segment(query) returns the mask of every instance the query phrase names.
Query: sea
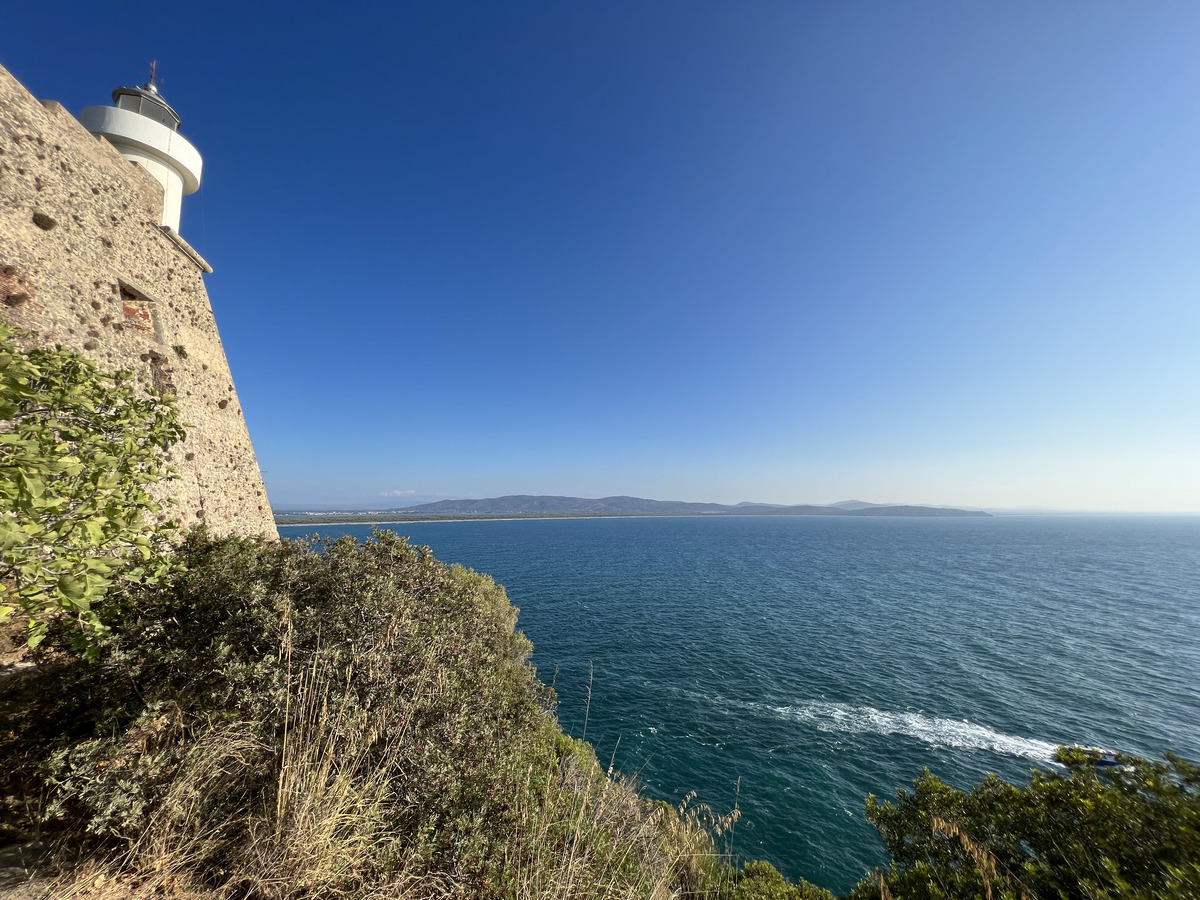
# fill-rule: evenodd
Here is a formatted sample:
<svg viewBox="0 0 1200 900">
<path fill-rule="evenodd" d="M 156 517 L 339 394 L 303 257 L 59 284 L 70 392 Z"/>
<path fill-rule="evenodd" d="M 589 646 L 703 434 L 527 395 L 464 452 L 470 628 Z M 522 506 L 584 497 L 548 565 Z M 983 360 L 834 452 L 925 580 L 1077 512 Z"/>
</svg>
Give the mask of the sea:
<svg viewBox="0 0 1200 900">
<path fill-rule="evenodd" d="M 867 794 L 890 798 L 925 769 L 965 789 L 991 772 L 1021 784 L 1033 768 L 1052 769 L 1056 745 L 1079 744 L 1159 757 L 1165 749 L 1200 761 L 1200 517 L 1014 516 L 983 518 L 769 517 L 571 519 L 408 523 L 386 526 L 432 548 L 439 559 L 491 574 L 520 609 L 519 626 L 532 640 L 538 675 L 556 688 L 563 729 L 594 744 L 602 763 L 639 780 L 645 794 L 677 804 L 691 792 L 718 813 L 741 810 L 728 849 L 739 859 L 766 858 L 785 873 L 843 893 L 886 857 L 876 832 L 863 816 Z M 369 536 L 368 526 L 281 527 L 282 535 Z"/>
</svg>

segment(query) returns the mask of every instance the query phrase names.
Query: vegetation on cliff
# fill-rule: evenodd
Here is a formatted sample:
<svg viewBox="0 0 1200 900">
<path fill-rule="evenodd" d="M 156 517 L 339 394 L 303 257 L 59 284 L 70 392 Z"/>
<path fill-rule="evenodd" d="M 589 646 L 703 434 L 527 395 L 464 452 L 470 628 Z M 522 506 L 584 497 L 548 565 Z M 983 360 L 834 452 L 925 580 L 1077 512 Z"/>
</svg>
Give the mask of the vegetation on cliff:
<svg viewBox="0 0 1200 900">
<path fill-rule="evenodd" d="M 958 790 L 926 771 L 915 780 L 912 791 L 900 790 L 894 803 L 867 798 L 867 818 L 879 829 L 891 861 L 889 869 L 866 878 L 852 894 L 854 900 L 871 900 L 888 894 L 908 900 L 1059 898 L 1063 900 L 1149 900 L 1200 897 L 1200 769 L 1169 753 L 1164 763 L 1121 754 L 1109 759 L 1091 749 L 1059 748 L 1059 771 L 1033 771 L 1028 786 L 1017 786 L 991 775 L 969 792 Z"/>
</svg>

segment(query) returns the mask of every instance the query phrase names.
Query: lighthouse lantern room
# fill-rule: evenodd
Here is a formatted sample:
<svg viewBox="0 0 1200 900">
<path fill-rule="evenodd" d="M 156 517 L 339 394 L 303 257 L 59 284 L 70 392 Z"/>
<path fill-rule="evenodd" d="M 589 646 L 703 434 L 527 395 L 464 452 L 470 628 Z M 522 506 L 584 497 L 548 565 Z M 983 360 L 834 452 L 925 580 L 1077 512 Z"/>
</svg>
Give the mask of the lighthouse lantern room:
<svg viewBox="0 0 1200 900">
<path fill-rule="evenodd" d="M 196 148 L 178 133 L 181 120 L 175 111 L 162 97 L 155 82 L 153 63 L 150 80 L 141 87 L 117 87 L 112 94 L 114 106 L 93 106 L 85 108 L 77 118 L 91 132 L 108 140 L 124 157 L 143 167 L 163 185 L 164 201 L 160 223 L 178 233 L 180 224 L 182 197 L 195 192 L 200 186 L 202 160 Z"/>
</svg>

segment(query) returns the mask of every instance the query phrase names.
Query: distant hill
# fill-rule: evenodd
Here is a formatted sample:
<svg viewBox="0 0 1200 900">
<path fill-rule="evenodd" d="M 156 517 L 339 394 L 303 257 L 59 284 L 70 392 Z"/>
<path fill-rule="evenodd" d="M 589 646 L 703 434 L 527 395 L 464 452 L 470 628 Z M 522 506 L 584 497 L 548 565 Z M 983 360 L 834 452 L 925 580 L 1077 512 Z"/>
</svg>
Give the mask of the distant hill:
<svg viewBox="0 0 1200 900">
<path fill-rule="evenodd" d="M 497 498 L 448 500 L 408 507 L 398 511 L 406 515 L 435 516 L 640 515 L 749 515 L 987 517 L 986 512 L 920 506 L 871 504 L 861 501 L 846 501 L 831 506 L 805 505 L 782 506 L 771 504 L 740 503 L 736 505 L 654 500 L 624 496 L 618 496 L 595 499 L 561 496 L 511 495 Z"/>
<path fill-rule="evenodd" d="M 607 515 L 667 515 L 721 513 L 734 509 L 720 504 L 649 500 L 624 496 L 618 496 L 595 499 L 558 496 L 510 495 L 497 498 L 461 500 L 447 500 L 405 508 L 404 512 L 418 514 L 484 515 L 534 515 L 538 514 Z"/>
<path fill-rule="evenodd" d="M 947 517 L 992 517 L 989 513 L 979 510 L 966 510 L 953 508 L 901 505 L 892 506 L 872 506 L 859 509 L 845 511 L 850 515 L 866 517 L 895 516 Z"/>
</svg>

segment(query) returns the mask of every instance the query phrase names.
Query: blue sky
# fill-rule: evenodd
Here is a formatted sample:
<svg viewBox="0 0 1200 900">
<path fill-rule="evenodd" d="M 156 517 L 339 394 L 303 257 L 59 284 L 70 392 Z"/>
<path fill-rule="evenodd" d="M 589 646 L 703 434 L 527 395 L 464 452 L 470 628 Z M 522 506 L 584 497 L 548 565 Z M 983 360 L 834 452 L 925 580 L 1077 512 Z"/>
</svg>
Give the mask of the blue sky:
<svg viewBox="0 0 1200 900">
<path fill-rule="evenodd" d="M 184 201 L 182 233 L 215 265 L 207 285 L 273 504 L 386 506 L 427 498 L 543 493 L 720 501 L 827 502 L 842 500 L 1129 510 L 1200 510 L 1200 3 L 635 2 L 434 2 L 395 4 L 21 4 L 5 13 L 0 61 L 38 96 L 61 100 L 73 113 L 144 77 L 157 56 L 163 91 L 206 160 L 202 190 Z"/>
</svg>

